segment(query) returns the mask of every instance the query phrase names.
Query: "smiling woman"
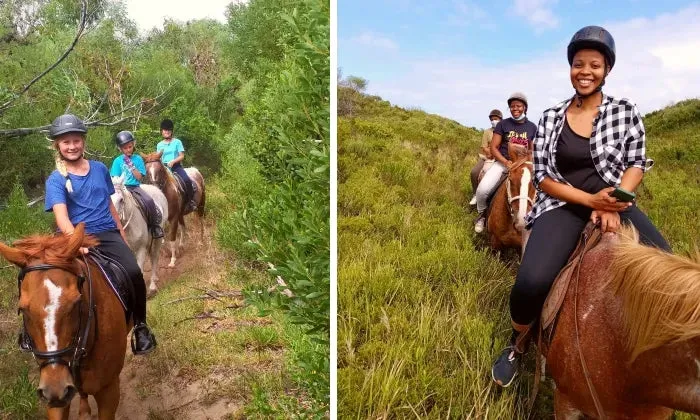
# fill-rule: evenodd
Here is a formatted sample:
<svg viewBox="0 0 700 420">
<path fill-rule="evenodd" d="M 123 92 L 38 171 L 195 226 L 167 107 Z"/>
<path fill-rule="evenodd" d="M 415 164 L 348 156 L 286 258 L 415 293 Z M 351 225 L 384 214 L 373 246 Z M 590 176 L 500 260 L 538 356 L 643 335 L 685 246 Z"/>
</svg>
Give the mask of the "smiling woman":
<svg viewBox="0 0 700 420">
<path fill-rule="evenodd" d="M 618 99 L 602 94 L 602 88 L 615 63 L 616 55 L 615 43 L 610 33 L 602 27 L 588 26 L 575 33 L 568 47 L 567 55 L 570 66 L 570 79 L 575 92 L 573 97 L 545 111 L 540 122 L 534 144 L 534 183 L 538 190 L 535 203 L 526 220 L 531 233 L 510 297 L 510 311 L 513 328 L 510 345 L 503 350 L 492 369 L 493 380 L 503 387 L 509 386 L 519 371 L 521 355 L 527 347 L 525 333 L 537 319 L 554 279 L 567 262 L 587 222 L 600 223 L 602 232 L 616 232 L 622 222 L 633 225 L 640 233 L 642 243 L 670 252 L 671 248 L 645 214 L 630 202 L 622 202 L 611 196 L 617 186 L 633 192 L 640 184 L 644 174 L 654 163 L 646 157 L 646 141 L 644 125 L 636 106 L 626 99 Z M 571 396 L 564 395 L 561 383 L 554 379 L 558 386 L 555 395 L 561 409 Z"/>
</svg>

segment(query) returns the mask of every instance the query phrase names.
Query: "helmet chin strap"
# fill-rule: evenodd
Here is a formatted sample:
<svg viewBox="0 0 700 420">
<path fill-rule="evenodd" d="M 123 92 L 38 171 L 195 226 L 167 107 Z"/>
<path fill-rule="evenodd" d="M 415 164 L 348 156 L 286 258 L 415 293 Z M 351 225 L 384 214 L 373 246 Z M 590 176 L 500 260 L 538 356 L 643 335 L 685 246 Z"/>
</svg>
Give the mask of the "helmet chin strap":
<svg viewBox="0 0 700 420">
<path fill-rule="evenodd" d="M 602 88 L 605 84 L 605 79 L 607 76 L 609 72 L 606 71 L 606 73 L 602 81 L 591 93 L 587 94 L 582 94 L 577 90 L 575 90 L 576 107 L 581 109 L 583 102 L 583 100 L 597 93 L 602 91 Z"/>
</svg>

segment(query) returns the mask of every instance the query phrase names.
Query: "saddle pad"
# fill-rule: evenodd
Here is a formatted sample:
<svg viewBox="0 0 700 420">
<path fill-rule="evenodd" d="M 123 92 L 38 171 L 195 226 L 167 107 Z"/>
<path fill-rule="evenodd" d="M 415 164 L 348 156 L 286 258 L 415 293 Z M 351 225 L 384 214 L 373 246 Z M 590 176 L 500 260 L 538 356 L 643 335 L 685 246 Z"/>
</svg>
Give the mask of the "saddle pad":
<svg viewBox="0 0 700 420">
<path fill-rule="evenodd" d="M 184 181 L 177 172 L 172 172 L 173 175 L 177 182 L 177 187 L 180 194 L 184 196 L 185 190 L 185 186 Z M 198 190 L 196 182 L 192 181 L 191 183 L 193 194 L 193 195 L 196 194 L 197 190 Z"/>
<path fill-rule="evenodd" d="M 133 306 L 135 299 L 133 285 L 129 278 L 125 269 L 116 261 L 108 257 L 102 253 L 96 248 L 91 248 L 87 256 L 90 261 L 97 266 L 105 277 L 111 289 L 117 297 L 121 304 L 124 310 L 127 324 L 131 318 L 133 311 Z"/>
<path fill-rule="evenodd" d="M 568 262 L 559 273 L 554 282 L 548 294 L 542 309 L 540 323 L 542 332 L 548 329 L 556 318 L 567 292 L 571 280 L 577 268 L 582 260 L 582 256 L 598 244 L 602 236 L 600 229 L 596 225 L 589 221 L 582 233 L 578 243 L 575 249 L 571 255 Z"/>
</svg>

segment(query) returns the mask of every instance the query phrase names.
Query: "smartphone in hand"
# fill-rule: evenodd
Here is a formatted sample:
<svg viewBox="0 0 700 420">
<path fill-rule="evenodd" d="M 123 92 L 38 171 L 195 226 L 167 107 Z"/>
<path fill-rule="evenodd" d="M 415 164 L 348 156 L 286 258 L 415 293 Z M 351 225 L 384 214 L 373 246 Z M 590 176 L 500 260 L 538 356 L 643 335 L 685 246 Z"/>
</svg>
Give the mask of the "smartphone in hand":
<svg viewBox="0 0 700 420">
<path fill-rule="evenodd" d="M 616 186 L 615 190 L 610 193 L 611 196 L 617 198 L 619 201 L 624 202 L 629 202 L 633 201 L 636 197 L 635 193 L 626 190 Z"/>
</svg>

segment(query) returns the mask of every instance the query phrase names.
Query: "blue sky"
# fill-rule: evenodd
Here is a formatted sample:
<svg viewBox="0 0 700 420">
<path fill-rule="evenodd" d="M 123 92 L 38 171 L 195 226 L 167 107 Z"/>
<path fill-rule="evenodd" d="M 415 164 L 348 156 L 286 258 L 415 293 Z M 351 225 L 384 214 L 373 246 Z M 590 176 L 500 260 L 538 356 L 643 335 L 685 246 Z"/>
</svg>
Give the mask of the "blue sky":
<svg viewBox="0 0 700 420">
<path fill-rule="evenodd" d="M 482 1 L 456 0 L 425 1 L 409 0 L 338 0 L 338 64 L 343 74 L 361 76 L 369 81 L 368 91 L 401 106 L 418 108 L 454 119 L 464 124 L 480 127 L 488 125 L 487 112 L 496 106 L 505 112 L 507 95 L 517 90 L 525 92 L 530 100 L 529 116 L 536 121 L 541 112 L 573 93 L 568 77 L 566 46 L 573 33 L 582 26 L 594 24 L 605 26 L 616 39 L 619 60 L 606 82 L 606 94 L 630 98 L 645 113 L 683 99 L 700 96 L 700 2 L 675 0 L 661 1 L 637 0 L 504 0 Z"/>
</svg>

